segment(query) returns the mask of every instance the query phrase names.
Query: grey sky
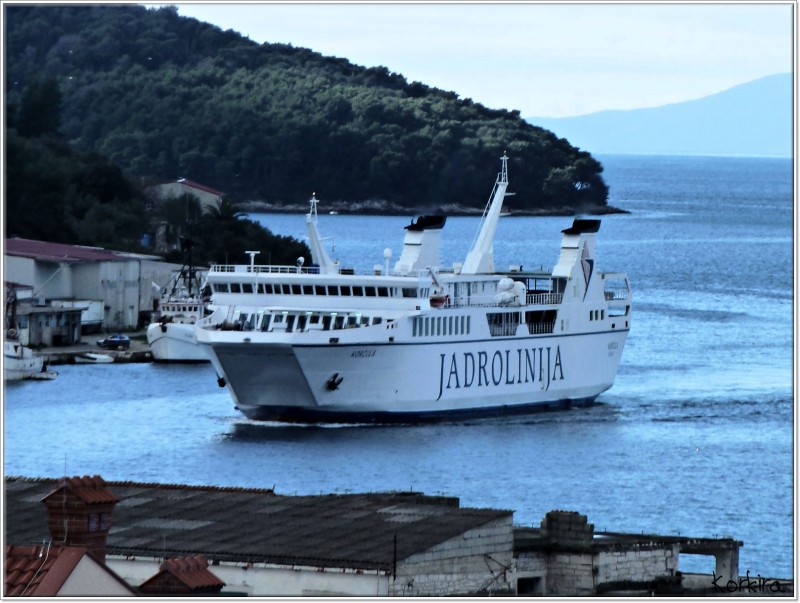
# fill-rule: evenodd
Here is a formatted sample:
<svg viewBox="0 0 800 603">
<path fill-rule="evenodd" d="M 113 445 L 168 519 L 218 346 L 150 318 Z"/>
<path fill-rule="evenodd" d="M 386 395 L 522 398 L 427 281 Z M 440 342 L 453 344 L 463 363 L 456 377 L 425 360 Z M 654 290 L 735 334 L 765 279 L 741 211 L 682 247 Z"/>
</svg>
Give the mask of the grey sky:
<svg viewBox="0 0 800 603">
<path fill-rule="evenodd" d="M 248 35 L 253 41 L 290 43 L 366 66 L 382 65 L 409 78 L 471 98 L 493 108 L 519 109 L 523 116 L 571 116 L 609 109 L 648 107 L 699 98 L 763 76 L 791 71 L 794 51 L 792 35 L 793 7 L 792 3 L 752 4 L 717 3 L 699 4 L 426 4 L 309 4 L 179 4 L 179 13 Z"/>
</svg>

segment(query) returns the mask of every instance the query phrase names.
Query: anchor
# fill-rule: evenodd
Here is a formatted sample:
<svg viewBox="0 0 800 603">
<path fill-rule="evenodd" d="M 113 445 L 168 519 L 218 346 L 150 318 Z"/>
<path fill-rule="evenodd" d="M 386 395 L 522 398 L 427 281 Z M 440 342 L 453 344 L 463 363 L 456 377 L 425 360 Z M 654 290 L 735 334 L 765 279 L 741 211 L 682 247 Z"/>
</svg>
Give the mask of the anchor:
<svg viewBox="0 0 800 603">
<path fill-rule="evenodd" d="M 343 380 L 343 377 L 338 377 L 338 373 L 334 373 L 331 377 L 326 383 L 327 388 L 332 391 L 336 390 L 339 386 Z"/>
</svg>

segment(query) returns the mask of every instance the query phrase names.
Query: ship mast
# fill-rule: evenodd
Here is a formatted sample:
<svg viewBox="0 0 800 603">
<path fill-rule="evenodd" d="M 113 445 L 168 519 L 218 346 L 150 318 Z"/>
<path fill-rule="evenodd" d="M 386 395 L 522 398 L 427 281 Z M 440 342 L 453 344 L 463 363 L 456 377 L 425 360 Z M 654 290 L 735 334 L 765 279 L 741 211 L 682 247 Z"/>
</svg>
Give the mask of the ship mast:
<svg viewBox="0 0 800 603">
<path fill-rule="evenodd" d="M 308 239 L 313 263 L 319 265 L 319 274 L 335 273 L 334 267 L 334 263 L 330 258 L 323 244 L 323 238 L 321 237 L 317 227 L 317 200 L 314 192 L 310 201 L 311 206 L 310 211 L 306 216 L 307 230 Z"/>
<path fill-rule="evenodd" d="M 476 239 L 466 259 L 462 270 L 462 274 L 494 273 L 493 242 L 508 183 L 507 164 L 508 158 L 504 152 L 501 171 L 498 175 L 490 201 L 485 209 Z"/>
</svg>

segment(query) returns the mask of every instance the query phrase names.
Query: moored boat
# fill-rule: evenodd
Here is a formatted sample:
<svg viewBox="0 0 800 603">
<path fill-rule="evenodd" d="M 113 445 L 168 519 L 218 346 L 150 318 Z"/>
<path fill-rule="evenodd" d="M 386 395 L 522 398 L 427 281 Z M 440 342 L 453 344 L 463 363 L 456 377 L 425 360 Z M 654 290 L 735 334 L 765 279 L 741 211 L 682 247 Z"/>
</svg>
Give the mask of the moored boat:
<svg viewBox="0 0 800 603">
<path fill-rule="evenodd" d="M 250 419 L 295 422 L 414 422 L 443 420 L 466 416 L 492 416 L 589 405 L 613 384 L 630 325 L 631 292 L 626 274 L 597 271 L 594 250 L 601 221 L 578 219 L 562 232 L 561 255 L 553 270 L 524 271 L 520 265 L 498 272 L 494 265 L 493 241 L 508 183 L 507 160 L 505 156 L 473 246 L 464 261 L 448 269 L 440 267 L 439 237 L 446 220 L 443 216 L 424 216 L 407 226 L 403 251 L 394 268 L 379 270 L 359 276 L 329 261 L 316 230 L 315 199 L 306 221 L 314 263 L 309 267 L 255 266 L 252 255 L 250 266 L 212 266 L 207 280 L 222 306 L 215 316 L 198 323 L 196 341 L 207 349 L 222 384 L 226 385 L 238 409 Z"/>
<path fill-rule="evenodd" d="M 108 355 L 86 352 L 86 353 L 75 354 L 74 360 L 76 364 L 100 364 L 113 363 L 115 359 Z"/>
<path fill-rule="evenodd" d="M 209 358 L 204 349 L 197 345 L 194 326 L 197 321 L 211 314 L 211 301 L 198 277 L 198 272 L 193 264 L 191 252 L 193 244 L 190 237 L 181 241 L 188 254 L 188 261 L 175 276 L 170 291 L 164 290 L 164 294 L 159 303 L 159 318 L 148 326 L 146 336 L 155 362 L 178 362 L 185 363 L 208 362 Z"/>
</svg>

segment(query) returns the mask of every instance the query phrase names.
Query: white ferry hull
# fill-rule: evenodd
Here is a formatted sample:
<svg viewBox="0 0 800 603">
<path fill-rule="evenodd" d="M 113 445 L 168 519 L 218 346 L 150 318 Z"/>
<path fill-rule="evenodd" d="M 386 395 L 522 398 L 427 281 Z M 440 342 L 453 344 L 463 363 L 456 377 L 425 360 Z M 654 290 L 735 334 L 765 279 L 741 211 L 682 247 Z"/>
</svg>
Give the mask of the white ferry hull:
<svg viewBox="0 0 800 603">
<path fill-rule="evenodd" d="M 212 343 L 212 361 L 225 381 L 238 409 L 249 419 L 290 422 L 418 422 L 443 420 L 468 416 L 493 416 L 591 405 L 597 396 L 612 386 L 627 335 L 626 329 L 583 334 L 519 337 L 465 342 L 409 343 L 366 343 L 313 345 Z M 417 367 L 413 374 L 397 370 L 398 365 Z"/>
<path fill-rule="evenodd" d="M 193 324 L 168 323 L 163 325 L 154 322 L 147 328 L 147 340 L 152 352 L 154 361 L 159 362 L 181 362 L 185 363 L 200 362 L 209 362 L 209 357 L 201 346 L 197 345 L 195 337 L 195 328 Z"/>
</svg>

